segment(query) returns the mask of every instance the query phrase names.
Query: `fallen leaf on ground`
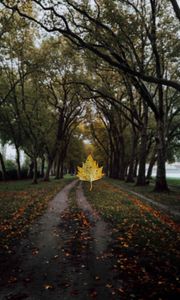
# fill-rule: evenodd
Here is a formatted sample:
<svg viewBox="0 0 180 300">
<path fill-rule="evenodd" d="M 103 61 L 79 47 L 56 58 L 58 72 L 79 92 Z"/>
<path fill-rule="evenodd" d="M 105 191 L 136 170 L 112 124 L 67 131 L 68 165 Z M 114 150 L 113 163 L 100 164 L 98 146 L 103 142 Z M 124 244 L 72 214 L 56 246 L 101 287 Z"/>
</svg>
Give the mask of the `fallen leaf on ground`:
<svg viewBox="0 0 180 300">
<path fill-rule="evenodd" d="M 44 287 L 44 289 L 49 290 L 53 290 L 54 288 L 54 286 L 50 284 L 45 284 Z"/>
</svg>

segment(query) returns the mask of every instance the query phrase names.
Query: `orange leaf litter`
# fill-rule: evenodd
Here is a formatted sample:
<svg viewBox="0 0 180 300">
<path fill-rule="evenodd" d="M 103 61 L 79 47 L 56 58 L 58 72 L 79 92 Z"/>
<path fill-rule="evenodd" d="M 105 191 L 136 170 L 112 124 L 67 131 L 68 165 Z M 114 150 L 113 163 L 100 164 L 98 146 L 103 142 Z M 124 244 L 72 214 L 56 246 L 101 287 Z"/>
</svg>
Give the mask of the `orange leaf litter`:
<svg viewBox="0 0 180 300">
<path fill-rule="evenodd" d="M 143 203 L 142 201 L 136 198 L 121 190 L 120 191 L 121 193 L 126 196 L 133 201 L 134 204 L 138 206 L 141 210 L 143 212 L 147 212 L 151 213 L 154 217 L 160 219 L 161 222 L 166 224 L 170 227 L 176 231 L 180 231 L 180 225 L 176 224 L 171 218 L 167 216 L 148 205 Z"/>
</svg>

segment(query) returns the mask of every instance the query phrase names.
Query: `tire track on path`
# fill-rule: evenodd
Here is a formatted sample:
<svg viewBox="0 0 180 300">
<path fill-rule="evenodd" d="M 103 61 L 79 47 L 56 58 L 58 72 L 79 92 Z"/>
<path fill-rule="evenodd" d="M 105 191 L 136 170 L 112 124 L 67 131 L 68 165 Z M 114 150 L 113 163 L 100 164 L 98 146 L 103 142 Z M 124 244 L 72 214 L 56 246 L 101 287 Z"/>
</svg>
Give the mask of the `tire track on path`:
<svg viewBox="0 0 180 300">
<path fill-rule="evenodd" d="M 97 212 L 93 209 L 84 196 L 81 184 L 76 188 L 77 179 L 59 192 L 55 198 L 50 202 L 46 213 L 35 222 L 32 226 L 27 237 L 21 240 L 19 245 L 16 248 L 14 254 L 9 257 L 9 262 L 6 261 L 3 267 L 2 278 L 0 282 L 0 300 L 58 300 L 71 300 L 75 298 L 77 300 L 115 300 L 119 299 L 119 290 L 123 286 L 122 278 L 118 274 L 114 259 L 114 254 L 111 248 L 111 231 L 107 224 L 100 217 Z M 75 187 L 74 191 L 79 208 L 75 208 L 71 207 L 68 197 L 69 192 Z M 14 268 L 10 269 L 11 265 Z"/>
<path fill-rule="evenodd" d="M 104 222 L 96 211 L 92 208 L 90 204 L 87 200 L 83 192 L 81 183 L 80 183 L 77 188 L 76 196 L 77 200 L 77 203 L 80 209 L 82 209 L 87 216 L 90 221 L 94 223 L 94 225 L 92 228 L 92 234 L 94 238 L 94 243 L 96 254 L 101 253 L 103 253 L 103 251 L 106 251 L 107 247 L 111 240 L 111 234 L 108 228 L 108 224 Z"/>
<path fill-rule="evenodd" d="M 1 272 L 0 285 L 1 289 L 0 296 L 0 300 L 9 300 L 20 299 L 37 300 L 41 299 L 45 300 L 51 298 L 51 300 L 57 299 L 58 295 L 49 295 L 49 291 L 53 289 L 57 282 L 57 278 L 61 274 L 57 264 L 62 260 L 58 262 L 60 249 L 62 248 L 67 234 L 59 231 L 60 215 L 68 206 L 68 192 L 74 187 L 77 182 L 77 179 L 63 188 L 54 198 L 49 204 L 47 210 L 44 215 L 39 218 L 31 227 L 27 237 L 21 240 L 14 250 L 14 254 L 9 256 L 1 265 Z"/>
</svg>

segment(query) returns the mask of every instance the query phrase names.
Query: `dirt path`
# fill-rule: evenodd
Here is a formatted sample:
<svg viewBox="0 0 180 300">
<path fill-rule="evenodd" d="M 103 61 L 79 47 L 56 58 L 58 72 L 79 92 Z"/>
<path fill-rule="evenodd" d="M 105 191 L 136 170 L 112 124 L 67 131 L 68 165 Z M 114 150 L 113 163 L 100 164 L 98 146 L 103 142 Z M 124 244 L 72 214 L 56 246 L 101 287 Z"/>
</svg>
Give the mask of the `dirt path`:
<svg viewBox="0 0 180 300">
<path fill-rule="evenodd" d="M 16 246 L 13 253 L 0 258 L 0 265 L 1 269 L 0 278 L 0 300 L 21 300 L 25 299 L 30 300 L 90 300 L 94 299 L 99 300 L 110 300 L 161 299 L 166 300 L 173 299 L 177 299 L 176 287 L 170 273 L 177 273 L 176 261 L 171 267 L 172 261 L 167 257 L 156 257 L 156 251 L 150 245 L 145 248 L 141 248 L 141 244 L 137 244 L 129 245 L 129 238 L 132 238 L 131 232 L 132 226 L 130 226 L 127 236 L 123 230 L 123 226 L 118 228 L 112 224 L 104 222 L 99 215 L 92 207 L 85 197 L 81 185 L 74 181 L 68 185 L 50 202 L 46 213 L 35 222 L 32 226 L 27 237 L 21 240 Z M 162 288 L 158 285 L 163 283 L 162 275 L 166 271 L 165 282 Z M 69 198 L 67 194 L 72 191 Z M 159 263 L 163 269 L 159 269 Z M 156 294 L 153 294 L 155 289 Z"/>
<path fill-rule="evenodd" d="M 31 228 L 27 238 L 22 240 L 19 246 L 15 249 L 14 254 L 8 257 L 8 261 L 4 260 L 2 267 L 0 286 L 0 300 L 19 300 L 23 299 L 32 300 L 48 299 L 55 300 L 60 299 L 64 300 L 77 299 L 101 299 L 105 300 L 118 299 L 113 293 L 112 287 L 115 283 L 117 288 L 121 288 L 122 283 L 121 279 L 117 279 L 113 270 L 113 263 L 112 254 L 108 249 L 108 245 L 110 241 L 110 232 L 105 222 L 103 222 L 84 197 L 81 186 L 78 186 L 77 193 L 77 202 L 79 206 L 79 210 L 75 212 L 68 210 L 68 193 L 76 184 L 76 180 L 65 187 L 50 203 L 46 212 Z"/>
<path fill-rule="evenodd" d="M 111 240 L 110 235 L 111 235 L 107 225 L 100 217 L 97 212 L 93 210 L 93 209 L 85 197 L 82 189 L 82 185 L 80 184 L 78 185 L 76 196 L 77 194 L 77 201 L 79 208 L 83 210 L 87 217 L 91 222 L 94 222 L 94 225 L 91 230 L 91 233 L 94 238 L 94 248 L 97 254 L 100 254 L 104 252 L 102 251 L 106 251 L 107 247 Z"/>
<path fill-rule="evenodd" d="M 5 285 L 4 289 L 1 288 L 0 299 L 49 299 L 48 291 L 46 294 L 46 285 L 49 285 L 49 289 L 54 286 L 54 282 L 61 272 L 57 266 L 58 251 L 63 244 L 63 233 L 61 237 L 58 228 L 60 219 L 60 215 L 68 206 L 68 193 L 76 183 L 76 180 L 68 185 L 60 192 L 56 196 L 50 203 L 46 213 L 34 224 L 30 230 L 28 238 L 22 240 L 20 246 L 16 249 L 13 256 L 8 257 L 9 262 L 4 261 L 4 267 L 2 264 L 3 272 L 1 274 L 2 277 L 0 282 L 3 287 Z M 14 266 L 9 273 L 9 265 Z M 4 280 L 8 280 L 8 285 L 5 284 Z"/>
</svg>

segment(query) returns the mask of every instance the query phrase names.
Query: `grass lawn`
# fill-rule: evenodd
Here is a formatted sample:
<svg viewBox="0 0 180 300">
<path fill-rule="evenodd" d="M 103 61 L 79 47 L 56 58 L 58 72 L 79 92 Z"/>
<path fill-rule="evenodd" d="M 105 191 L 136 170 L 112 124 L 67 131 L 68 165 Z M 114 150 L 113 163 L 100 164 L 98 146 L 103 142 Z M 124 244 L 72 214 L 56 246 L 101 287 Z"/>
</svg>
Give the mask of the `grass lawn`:
<svg viewBox="0 0 180 300">
<path fill-rule="evenodd" d="M 153 200 L 161 203 L 165 205 L 168 205 L 175 208 L 180 210 L 180 190 L 178 187 L 174 186 L 170 186 L 170 192 L 168 193 L 158 193 L 153 191 L 153 186 L 152 184 L 144 186 L 135 186 L 135 183 L 126 183 L 126 182 L 114 179 L 106 178 L 107 182 L 114 184 L 116 186 L 118 186 L 135 192 L 143 195 Z M 175 182 L 173 179 L 172 180 L 172 182 Z M 178 182 L 178 181 L 179 180 L 175 181 Z"/>
<path fill-rule="evenodd" d="M 168 185 L 178 187 L 176 188 L 180 188 L 180 178 L 168 178 L 167 176 L 167 179 Z M 155 178 L 153 178 L 154 180 L 155 182 Z"/>
<path fill-rule="evenodd" d="M 180 178 L 173 178 L 167 177 L 166 179 L 168 184 L 171 190 L 173 188 L 171 187 L 178 188 L 176 189 L 180 188 Z M 155 182 L 155 177 L 152 177 L 151 181 L 151 185 L 152 183 L 154 186 Z"/>
<path fill-rule="evenodd" d="M 115 266 L 120 272 L 123 278 L 127 278 L 127 290 L 130 288 L 137 295 L 148 293 L 148 299 L 170 299 L 174 295 L 173 299 L 177 299 L 177 288 L 179 281 L 178 269 L 180 253 L 178 243 L 180 242 L 179 229 L 178 225 L 171 220 L 148 205 L 145 205 L 135 197 L 125 192 L 121 191 L 110 183 L 105 180 L 101 180 L 93 183 L 93 189 L 90 193 L 88 183 L 83 184 L 85 195 L 91 204 L 101 215 L 109 223 L 113 233 L 112 246 L 114 252 Z M 138 292 L 137 287 L 142 290 Z M 124 292 L 122 289 L 122 297 Z"/>
<path fill-rule="evenodd" d="M 15 238 L 21 236 L 28 228 L 32 221 L 44 211 L 48 203 L 67 183 L 71 182 L 75 177 L 70 177 L 59 180 L 52 180 L 48 182 L 39 181 L 38 185 L 33 185 L 30 180 L 13 181 L 5 182 L 6 183 L 1 182 L 0 185 L 0 246 L 3 246 L 3 248 L 9 248 L 9 242 Z"/>
</svg>

